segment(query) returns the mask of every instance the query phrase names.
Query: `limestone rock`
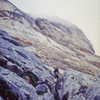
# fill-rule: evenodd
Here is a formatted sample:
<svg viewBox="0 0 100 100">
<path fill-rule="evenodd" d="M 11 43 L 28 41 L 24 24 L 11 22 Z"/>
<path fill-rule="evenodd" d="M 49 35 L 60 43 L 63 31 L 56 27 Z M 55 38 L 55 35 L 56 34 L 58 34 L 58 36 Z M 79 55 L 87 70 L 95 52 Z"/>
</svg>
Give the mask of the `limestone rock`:
<svg viewBox="0 0 100 100">
<path fill-rule="evenodd" d="M 25 72 L 29 71 L 35 74 L 36 74 L 36 77 L 37 75 L 39 79 L 43 81 L 47 78 L 47 80 L 48 80 L 50 76 L 52 81 L 53 77 L 50 71 L 51 70 L 49 70 L 39 62 L 39 61 L 33 53 L 30 53 L 24 50 L 22 46 L 18 45 L 15 45 L 18 44 L 15 40 L 13 40 L 13 42 L 9 41 L 10 38 L 12 40 L 11 37 L 7 36 L 0 36 L 0 52 L 8 61 L 12 62 L 11 68 L 12 66 L 13 68 L 16 67 L 12 65 L 15 64 L 17 65 L 20 66 L 20 70 Z M 4 37 L 8 38 L 5 40 Z M 18 68 L 16 65 L 17 70 Z M 14 44 L 15 42 L 17 43 L 15 44 Z"/>
<path fill-rule="evenodd" d="M 3 99 L 6 100 L 38 100 L 37 94 L 34 88 L 30 85 L 23 79 L 19 77 L 14 73 L 9 71 L 10 70 L 5 69 L 0 66 L 0 97 L 1 95 Z"/>
<path fill-rule="evenodd" d="M 32 82 L 32 86 L 33 85 L 35 89 L 35 87 L 41 83 L 38 82 L 44 83 L 44 84 L 49 86 L 50 89 L 49 94 L 50 94 L 49 96 L 50 98 L 55 97 L 51 94 L 55 91 L 54 85 L 55 86 L 54 82 L 54 78 L 52 72 L 48 69 L 42 64 L 39 61 L 33 53 L 30 53 L 25 50 L 24 49 L 21 45 L 15 45 L 20 43 L 13 39 L 5 32 L 5 34 L 2 33 L 4 33 L 4 31 L 2 31 L 0 32 L 2 35 L 0 37 L 0 96 L 4 98 L 3 99 L 7 100 L 7 97 L 10 100 L 38 100 L 37 98 L 37 94 L 34 88 L 34 91 L 31 89 L 33 88 L 31 85 L 31 88 L 28 82 L 26 85 L 25 81 L 24 76 L 29 76 Z M 46 98 L 46 96 L 42 97 L 45 98 Z M 18 87 L 16 86 L 17 84 L 18 86 Z M 47 81 L 46 83 L 44 82 Z M 26 90 L 29 89 L 28 91 Z M 50 100 L 52 99 L 47 99 Z M 24 86 L 25 84 L 25 88 Z M 26 86 L 27 84 L 27 88 Z M 32 90 L 33 92 L 31 92 Z M 13 41 L 10 41 L 11 40 Z M 49 83 L 51 84 L 48 84 Z"/>
<path fill-rule="evenodd" d="M 94 76 L 88 74 L 84 74 L 80 72 L 70 69 L 71 70 L 68 70 L 62 75 L 61 76 L 58 80 L 55 89 L 56 87 L 56 92 L 55 96 L 58 97 L 55 99 L 60 100 L 94 100 L 100 97 L 100 79 L 98 77 L 94 77 Z"/>
</svg>

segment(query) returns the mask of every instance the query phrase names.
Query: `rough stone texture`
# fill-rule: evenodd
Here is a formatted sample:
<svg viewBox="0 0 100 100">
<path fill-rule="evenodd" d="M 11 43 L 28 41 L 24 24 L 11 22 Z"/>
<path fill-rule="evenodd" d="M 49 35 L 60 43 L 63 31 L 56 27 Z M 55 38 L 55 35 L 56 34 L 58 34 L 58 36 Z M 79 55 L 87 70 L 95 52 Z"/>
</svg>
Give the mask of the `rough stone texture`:
<svg viewBox="0 0 100 100">
<path fill-rule="evenodd" d="M 48 89 L 46 85 L 44 84 L 40 85 L 37 85 L 36 88 L 38 94 L 41 95 L 48 92 Z"/>
<path fill-rule="evenodd" d="M 50 71 L 51 70 L 49 70 L 39 62 L 39 61 L 35 56 L 33 53 L 30 53 L 24 50 L 22 46 L 18 45 L 15 45 L 18 44 L 16 41 L 15 40 L 11 39 L 11 37 L 4 35 L 6 36 L 0 36 L 0 53 L 10 62 L 12 62 L 11 67 L 15 67 L 13 64 L 17 64 L 16 65 L 17 68 L 17 65 L 20 66 L 20 70 L 26 72 L 26 71 L 30 71 L 37 75 L 39 79 L 43 81 L 47 78 L 48 81 L 49 78 L 47 77 L 51 77 L 52 80 L 53 77 Z M 12 42 L 8 40 L 13 40 L 13 42 Z M 16 44 L 14 44 L 15 42 L 17 43 Z M 0 34 L 4 34 L 2 33 L 0 33 Z M 6 41 L 5 39 L 6 37 Z"/>
<path fill-rule="evenodd" d="M 49 89 L 45 84 L 41 84 L 36 86 L 36 92 L 37 90 L 39 100 L 55 100 L 54 96 L 50 93 Z"/>
<path fill-rule="evenodd" d="M 55 95 L 57 100 L 96 100 L 96 99 L 98 100 L 98 97 L 100 100 L 99 96 L 100 98 L 100 79 L 98 77 L 94 77 L 94 76 L 88 74 L 84 74 L 80 72 L 70 69 L 71 70 L 67 70 L 58 80 L 55 89 L 56 87 L 56 93 Z"/>
<path fill-rule="evenodd" d="M 100 100 L 100 57 L 96 55 L 95 54 L 91 43 L 80 29 L 74 25 L 68 22 L 64 21 L 60 19 L 58 20 L 52 19 L 32 18 L 30 17 L 25 13 L 20 10 L 7 0 L 0 0 L 0 99 L 9 100 Z M 50 66 L 56 65 L 58 67 L 64 70 L 70 68 L 75 70 L 68 70 L 58 79 L 57 84 L 54 80 L 53 72 L 46 68 L 43 64 L 47 65 Z M 25 75 L 29 76 L 31 80 L 31 85 L 24 79 L 26 79 Z M 42 90 L 43 94 L 44 95 L 41 95 L 37 94 L 37 90 Z M 43 92 L 47 87 L 48 92 Z M 97 75 L 96 76 L 92 76 L 87 74 Z M 42 65 L 41 62 L 43 63 Z M 79 71 L 74 71 L 77 70 Z"/>
<path fill-rule="evenodd" d="M 55 88 L 54 79 L 52 72 L 40 63 L 39 61 L 33 53 L 30 53 L 24 50 L 24 49 L 17 41 L 13 39 L 5 32 L 0 30 L 0 96 L 4 98 L 4 100 L 37 100 L 35 96 L 36 95 L 37 97 L 37 92 L 36 94 L 35 90 L 34 90 L 31 95 L 32 86 L 30 87 L 29 83 L 25 84 L 25 78 L 23 83 L 22 78 L 24 78 L 25 75 L 27 75 L 31 78 L 32 84 L 35 87 L 41 83 L 42 84 L 44 84 L 48 86 L 50 90 L 48 94 L 48 91 L 43 98 L 47 98 L 45 97 L 50 93 L 49 98 L 55 97 L 51 94 L 55 92 Z M 52 99 L 47 99 L 50 100 Z M 27 87 L 25 86 L 27 85 Z"/>
<path fill-rule="evenodd" d="M 49 92 L 50 93 L 45 93 L 44 95 L 40 95 L 38 96 L 39 100 L 55 100 L 54 96 Z"/>
<path fill-rule="evenodd" d="M 30 85 L 23 79 L 19 77 L 14 73 L 9 71 L 10 70 L 5 69 L 0 66 L 0 97 L 1 95 L 3 99 L 6 100 L 38 100 L 38 98 L 35 88 L 34 88 Z"/>
<path fill-rule="evenodd" d="M 100 83 L 99 81 L 99 85 L 96 86 L 96 84 L 94 84 L 90 86 L 89 87 L 87 91 L 86 92 L 86 96 L 87 100 L 100 100 Z"/>
<path fill-rule="evenodd" d="M 81 29 L 70 23 L 56 18 L 49 19 L 33 18 L 29 17 L 28 15 L 24 13 L 8 1 L 0 0 L 0 29 L 6 31 L 12 37 L 18 41 L 23 45 L 25 49 L 31 52 L 34 52 L 36 56 L 40 59 L 43 64 L 50 66 L 56 65 L 60 68 L 64 70 L 70 68 L 87 73 L 95 75 L 100 73 L 100 57 L 95 55 L 92 45 L 89 40 L 88 40 L 84 34 Z M 4 38 L 4 39 L 14 43 L 14 44 L 18 45 L 20 44 L 15 44 L 17 43 L 12 40 L 7 38 Z M 20 54 L 18 55 L 22 55 L 25 57 L 22 53 L 15 51 Z"/>
</svg>

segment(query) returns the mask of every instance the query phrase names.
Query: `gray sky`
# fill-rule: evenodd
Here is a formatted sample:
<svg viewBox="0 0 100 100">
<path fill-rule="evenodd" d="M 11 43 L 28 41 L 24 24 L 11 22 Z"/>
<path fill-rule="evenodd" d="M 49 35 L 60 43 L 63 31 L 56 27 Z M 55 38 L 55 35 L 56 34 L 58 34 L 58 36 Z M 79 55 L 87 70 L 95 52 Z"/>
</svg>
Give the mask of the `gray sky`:
<svg viewBox="0 0 100 100">
<path fill-rule="evenodd" d="M 100 0 L 8 0 L 10 1 L 15 5 L 25 12 L 35 15 L 39 16 L 41 15 L 46 16 L 44 15 L 49 16 L 57 16 L 63 19 L 65 19 L 71 22 L 76 25 L 83 30 L 83 31 L 88 38 L 91 42 L 93 45 L 96 52 L 96 54 L 100 56 Z"/>
</svg>

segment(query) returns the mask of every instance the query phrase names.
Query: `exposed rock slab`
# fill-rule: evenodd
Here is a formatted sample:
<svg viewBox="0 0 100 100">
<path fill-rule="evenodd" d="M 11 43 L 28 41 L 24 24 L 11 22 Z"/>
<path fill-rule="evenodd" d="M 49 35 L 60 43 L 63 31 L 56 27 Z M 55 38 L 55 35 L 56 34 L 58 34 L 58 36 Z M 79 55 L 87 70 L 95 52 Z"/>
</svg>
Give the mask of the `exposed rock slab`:
<svg viewBox="0 0 100 100">
<path fill-rule="evenodd" d="M 0 29 L 0 67 L 0 78 L 1 76 L 0 83 L 1 81 L 0 90 L 1 88 L 0 96 L 7 100 L 7 97 L 10 100 L 12 100 L 13 96 L 14 97 L 16 98 L 13 100 L 37 100 L 37 94 L 34 89 L 33 93 L 32 91 L 33 95 L 29 94 L 31 89 L 33 88 L 31 85 L 31 88 L 28 82 L 27 85 L 28 83 L 27 87 L 26 87 L 22 86 L 25 84 L 25 86 L 26 86 L 25 81 L 26 83 L 25 79 L 21 79 L 26 75 L 28 75 L 30 78 L 35 89 L 36 85 L 43 84 L 44 84 L 48 87 L 49 93 L 47 91 L 47 94 L 52 94 L 48 96 L 51 98 L 55 96 L 51 95 L 55 92 L 54 87 L 55 86 L 54 82 L 54 78 L 52 72 L 40 63 L 39 61 L 33 53 L 30 53 L 25 50 L 24 49 L 21 44 L 17 42 L 17 41 L 13 39 L 4 31 L 1 31 Z M 22 81 L 24 83 L 21 83 L 21 80 L 24 80 L 24 82 Z M 36 98 L 33 96 L 36 95 Z M 28 87 L 29 89 L 27 92 Z M 15 86 L 18 85 L 18 87 Z M 24 90 L 25 92 L 25 93 L 23 92 Z M 44 98 L 46 98 L 45 95 Z M 9 82 L 10 80 L 10 84 Z M 50 100 L 49 98 L 48 100 Z"/>
<path fill-rule="evenodd" d="M 0 35 L 1 33 L 0 40 L 0 52 L 9 62 L 13 62 L 12 63 L 17 65 L 21 67 L 19 68 L 23 71 L 30 71 L 37 75 L 38 76 L 40 80 L 44 80 L 48 77 L 51 76 L 49 77 L 53 78 L 51 72 L 50 74 L 50 70 L 49 70 L 39 62 L 39 61 L 33 53 L 30 53 L 24 50 L 22 46 L 20 46 L 18 42 L 17 42 L 7 35 L 4 35 L 1 30 Z M 5 39 L 6 37 L 6 41 Z"/>
<path fill-rule="evenodd" d="M 56 86 L 56 94 L 55 94 L 57 98 L 57 100 L 96 100 L 96 98 L 99 98 L 100 100 L 99 96 L 100 98 L 100 80 L 99 78 L 88 74 L 84 74 L 80 72 L 70 69 L 71 70 L 67 70 L 58 80 Z"/>
<path fill-rule="evenodd" d="M 35 88 L 34 88 L 30 85 L 23 79 L 20 77 L 18 77 L 15 73 L 8 71 L 10 70 L 5 69 L 0 66 L 0 96 L 2 96 L 4 100 L 38 100 L 38 98 Z"/>
</svg>

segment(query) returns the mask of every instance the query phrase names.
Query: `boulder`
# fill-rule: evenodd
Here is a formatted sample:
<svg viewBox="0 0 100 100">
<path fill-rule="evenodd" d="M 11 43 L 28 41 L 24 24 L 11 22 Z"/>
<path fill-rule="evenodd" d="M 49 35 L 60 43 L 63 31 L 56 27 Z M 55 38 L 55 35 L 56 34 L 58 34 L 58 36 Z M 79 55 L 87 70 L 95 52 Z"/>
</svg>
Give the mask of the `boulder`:
<svg viewBox="0 0 100 100">
<path fill-rule="evenodd" d="M 54 95 L 50 93 L 50 91 L 48 87 L 44 84 L 41 84 L 36 86 L 36 90 L 38 95 L 39 100 L 55 100 Z"/>
<path fill-rule="evenodd" d="M 57 100 L 94 100 L 100 97 L 100 79 L 97 77 L 95 77 L 91 75 L 82 73 L 71 69 L 68 70 L 62 75 L 61 76 L 58 80 L 55 88 L 56 91 L 55 96 Z"/>
<path fill-rule="evenodd" d="M 48 93 L 48 87 L 44 84 L 36 86 L 36 90 L 38 95 L 43 95 L 44 93 Z"/>
<path fill-rule="evenodd" d="M 14 73 L 9 71 L 8 69 L 3 69 L 5 68 L 0 67 L 0 96 L 5 100 L 38 100 L 37 94 L 35 88 L 31 86 L 33 85 L 28 84 L 25 80 L 18 76 L 16 76 L 18 75 Z"/>
</svg>

